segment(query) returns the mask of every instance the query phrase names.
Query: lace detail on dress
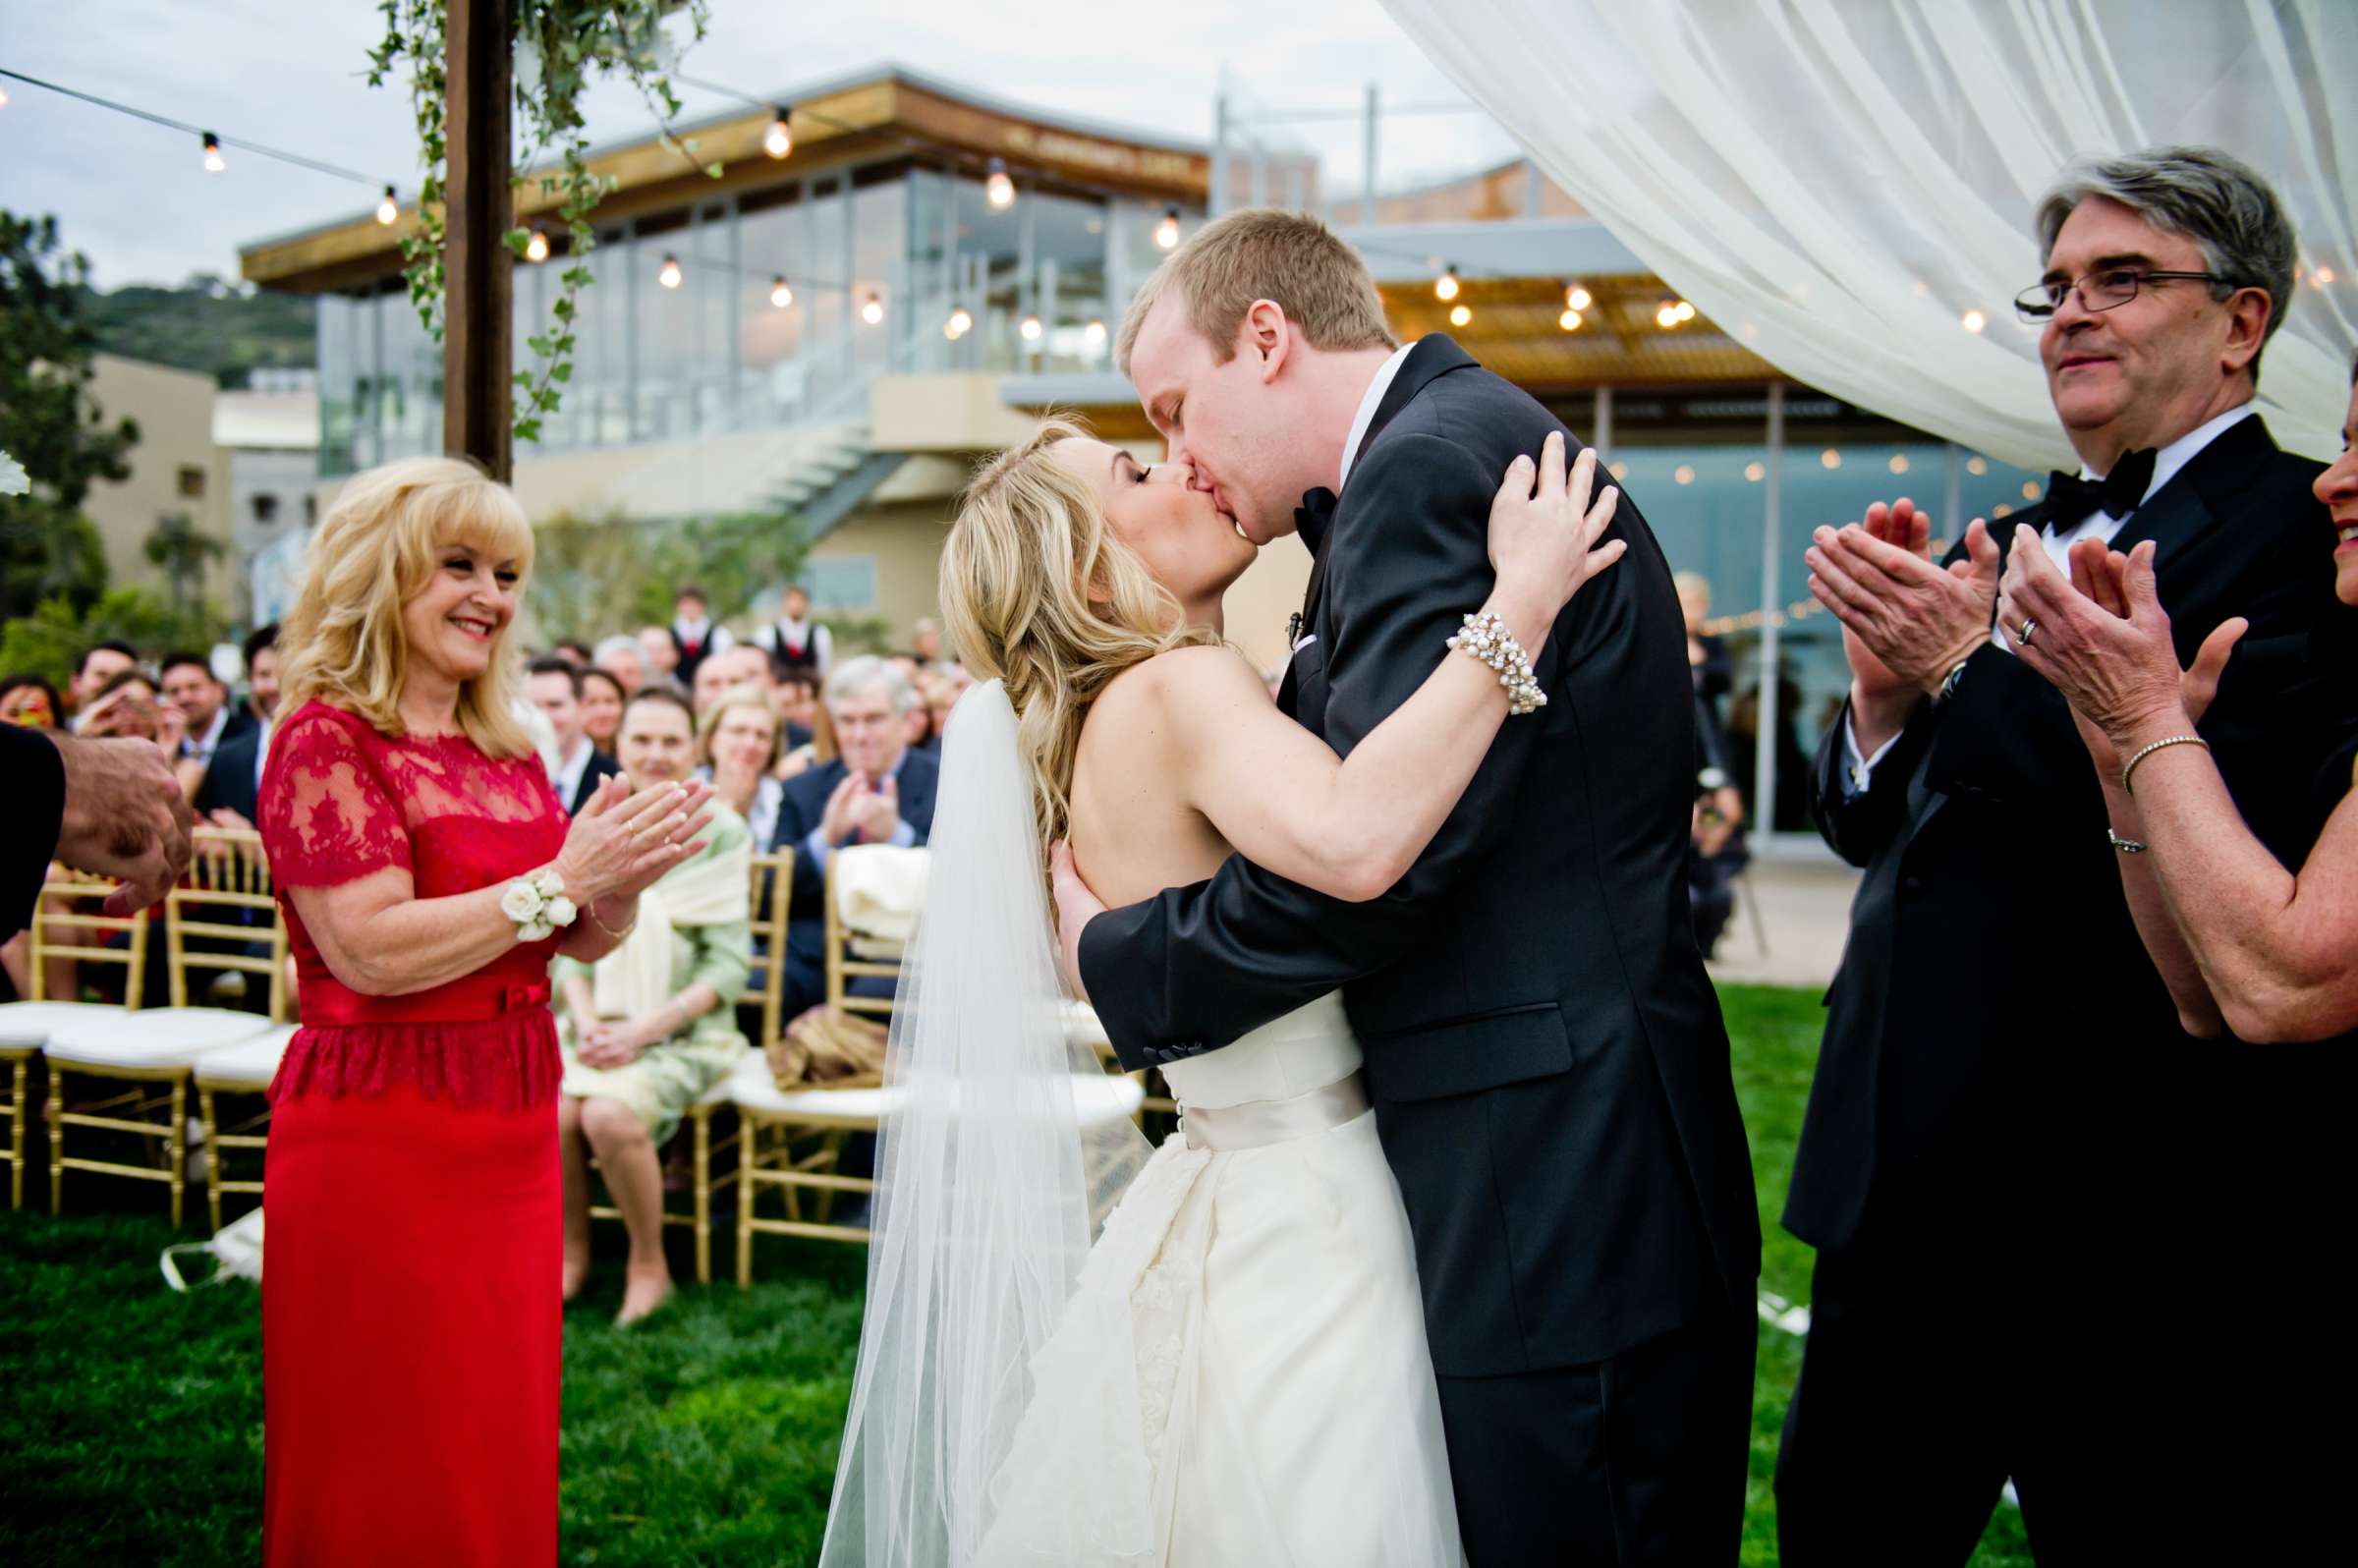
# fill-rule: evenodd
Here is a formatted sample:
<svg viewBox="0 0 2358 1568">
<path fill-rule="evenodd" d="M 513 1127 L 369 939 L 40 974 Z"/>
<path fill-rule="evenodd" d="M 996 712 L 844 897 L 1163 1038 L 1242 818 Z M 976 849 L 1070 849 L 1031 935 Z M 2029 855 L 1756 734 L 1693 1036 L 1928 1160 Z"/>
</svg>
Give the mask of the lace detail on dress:
<svg viewBox="0 0 2358 1568">
<path fill-rule="evenodd" d="M 564 1069 L 551 1015 L 544 1009 L 495 1021 L 420 1024 L 359 1024 L 301 1029 L 290 1042 L 268 1095 L 273 1103 L 303 1094 L 374 1096 L 393 1087 L 413 1087 L 428 1099 L 447 1099 L 457 1106 L 513 1111 L 554 1104 Z"/>
<path fill-rule="evenodd" d="M 353 716 L 318 703 L 308 703 L 272 735 L 260 801 L 261 830 L 274 881 L 280 886 L 331 886 L 357 880 L 389 866 L 412 868 L 410 846 L 401 811 L 368 756 Z"/>
</svg>

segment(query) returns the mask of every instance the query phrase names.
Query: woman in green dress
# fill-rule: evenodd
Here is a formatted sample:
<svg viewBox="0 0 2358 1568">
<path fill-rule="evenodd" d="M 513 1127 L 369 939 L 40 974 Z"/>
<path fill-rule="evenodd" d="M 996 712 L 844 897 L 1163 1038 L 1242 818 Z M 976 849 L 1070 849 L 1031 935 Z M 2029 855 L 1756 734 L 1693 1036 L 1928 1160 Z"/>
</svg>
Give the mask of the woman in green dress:
<svg viewBox="0 0 2358 1568">
<path fill-rule="evenodd" d="M 728 1075 L 748 1044 L 736 1026 L 734 1003 L 747 983 L 751 959 L 750 865 L 753 837 L 743 818 L 715 803 L 703 849 L 666 874 L 642 896 L 637 923 L 614 952 L 590 966 L 560 958 L 551 971 L 559 995 L 558 1026 L 565 1066 L 560 1112 L 564 1180 L 564 1296 L 571 1301 L 588 1274 L 590 1243 L 589 1156 L 592 1151 L 630 1236 L 626 1287 L 617 1324 L 631 1323 L 658 1308 L 673 1290 L 662 1245 L 662 1176 L 657 1152 L 698 1098 Z M 666 689 L 643 689 L 628 700 L 618 733 L 618 757 L 633 792 L 687 779 L 696 763 L 694 722 L 686 701 Z"/>
</svg>

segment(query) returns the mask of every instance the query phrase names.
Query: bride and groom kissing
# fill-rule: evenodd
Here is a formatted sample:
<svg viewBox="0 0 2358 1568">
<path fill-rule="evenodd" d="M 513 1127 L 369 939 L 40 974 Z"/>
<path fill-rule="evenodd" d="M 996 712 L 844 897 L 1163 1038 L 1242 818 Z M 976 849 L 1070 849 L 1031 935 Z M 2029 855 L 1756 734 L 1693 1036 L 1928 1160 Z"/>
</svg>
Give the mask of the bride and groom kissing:
<svg viewBox="0 0 2358 1568">
<path fill-rule="evenodd" d="M 1315 218 L 1254 209 L 1215 220 L 1163 262 L 1129 309 L 1117 355 L 1168 455 L 1152 468 L 1055 420 L 979 472 L 944 547 L 940 596 L 961 659 L 988 679 L 961 701 L 947 732 L 927 907 L 908 955 L 893 1033 L 864 1334 L 822 1562 L 1386 1565 L 1733 1562 L 1740 1531 L 1751 1421 L 1759 1224 L 1721 1018 L 1691 932 L 1684 876 L 1697 755 L 1683 624 L 1666 563 L 1643 519 L 1551 414 L 1439 335 L 1396 346 L 1365 265 Z M 1265 543 L 1295 530 L 1315 562 L 1278 699 L 1221 639 L 1220 596 Z M 1160 1068 L 1182 1109 L 1180 1129 L 1150 1154 L 1058 1019 L 1059 975 L 1089 997 L 1124 1069 Z"/>
</svg>

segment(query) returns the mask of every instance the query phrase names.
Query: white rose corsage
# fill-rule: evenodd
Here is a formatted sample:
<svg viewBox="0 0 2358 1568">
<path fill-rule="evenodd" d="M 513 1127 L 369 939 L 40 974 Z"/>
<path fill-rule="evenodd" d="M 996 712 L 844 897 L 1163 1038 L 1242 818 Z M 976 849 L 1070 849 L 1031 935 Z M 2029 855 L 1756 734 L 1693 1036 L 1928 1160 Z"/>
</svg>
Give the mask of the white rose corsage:
<svg viewBox="0 0 2358 1568">
<path fill-rule="evenodd" d="M 530 943 L 545 939 L 558 928 L 572 924 L 577 917 L 577 907 L 565 894 L 562 881 L 553 870 L 546 868 L 508 883 L 499 904 L 503 915 L 517 924 L 521 942 Z"/>
</svg>

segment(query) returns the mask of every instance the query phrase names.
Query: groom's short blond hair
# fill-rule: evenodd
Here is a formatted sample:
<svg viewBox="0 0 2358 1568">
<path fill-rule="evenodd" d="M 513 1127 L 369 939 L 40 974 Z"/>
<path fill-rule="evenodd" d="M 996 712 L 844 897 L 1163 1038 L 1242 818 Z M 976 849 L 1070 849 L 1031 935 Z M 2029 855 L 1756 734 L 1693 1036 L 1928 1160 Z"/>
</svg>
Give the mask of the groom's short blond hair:
<svg viewBox="0 0 2358 1568">
<path fill-rule="evenodd" d="M 1232 359 L 1242 320 L 1256 301 L 1273 301 L 1312 347 L 1331 353 L 1397 345 L 1372 275 L 1354 251 L 1315 216 L 1269 208 L 1247 208 L 1228 213 L 1204 227 L 1162 262 L 1130 303 L 1116 344 L 1117 365 L 1127 375 L 1134 346 L 1147 315 L 1167 293 L 1183 300 L 1190 325 L 1210 344 L 1219 363 Z"/>
</svg>

